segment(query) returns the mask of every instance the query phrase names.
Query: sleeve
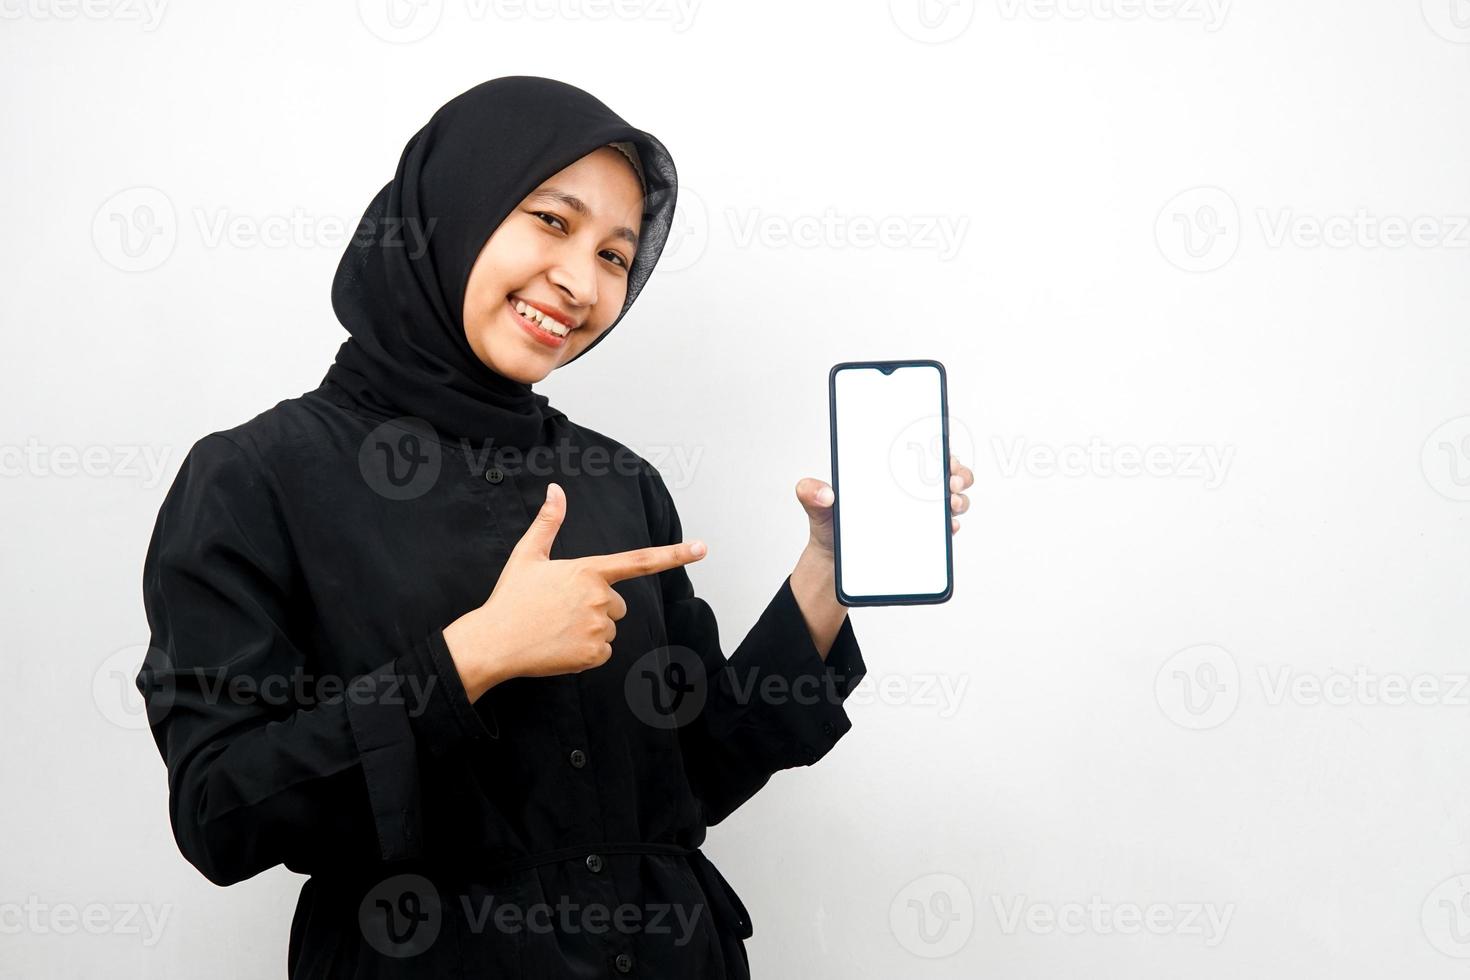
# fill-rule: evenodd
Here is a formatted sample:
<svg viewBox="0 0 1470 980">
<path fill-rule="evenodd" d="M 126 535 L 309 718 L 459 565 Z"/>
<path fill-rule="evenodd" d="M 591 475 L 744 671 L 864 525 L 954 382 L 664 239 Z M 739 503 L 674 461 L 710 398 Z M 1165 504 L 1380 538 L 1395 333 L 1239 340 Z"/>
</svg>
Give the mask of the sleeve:
<svg viewBox="0 0 1470 980">
<path fill-rule="evenodd" d="M 249 455 L 229 437 L 215 433 L 193 445 L 161 507 L 144 563 L 144 604 L 151 633 L 150 648 L 136 683 L 146 706 L 150 729 L 168 770 L 170 824 L 182 854 L 212 882 L 227 886 L 281 863 L 303 874 L 414 857 L 421 843 L 420 765 L 468 739 L 488 735 L 469 702 L 439 630 L 378 651 L 377 667 L 351 678 L 325 675 L 330 658 L 310 657 L 300 642 L 301 602 L 294 556 L 273 493 Z"/>
<path fill-rule="evenodd" d="M 787 577 L 728 661 L 722 651 L 715 617 L 708 603 L 697 595 L 683 566 L 659 574 L 669 645 L 694 651 L 703 669 L 704 707 L 679 729 L 685 771 L 709 825 L 717 824 L 762 788 L 776 771 L 816 763 L 852 726 L 843 703 L 867 671 L 848 616 L 825 660 L 818 653 Z M 662 500 L 655 544 L 677 543 L 684 539 L 676 508 L 659 474 L 650 467 L 656 493 Z"/>
</svg>

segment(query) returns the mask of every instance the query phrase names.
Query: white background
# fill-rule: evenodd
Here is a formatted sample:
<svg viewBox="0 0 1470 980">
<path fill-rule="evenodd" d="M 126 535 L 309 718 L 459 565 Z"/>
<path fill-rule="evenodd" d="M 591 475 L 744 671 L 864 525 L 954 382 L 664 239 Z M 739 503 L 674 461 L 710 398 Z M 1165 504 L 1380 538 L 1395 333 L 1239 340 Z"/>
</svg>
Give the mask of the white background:
<svg viewBox="0 0 1470 980">
<path fill-rule="evenodd" d="M 4 610 L 0 975 L 42 977 L 281 976 L 299 878 L 279 868 L 222 891 L 182 860 L 169 832 L 162 761 L 116 683 L 148 642 L 139 589 L 143 553 L 162 494 L 191 442 L 316 386 L 342 338 L 328 296 L 342 244 L 412 133 L 452 95 L 497 74 L 548 74 L 582 86 L 671 147 L 682 178 L 681 236 L 617 335 L 542 387 L 568 415 L 661 461 L 689 534 L 712 548 L 692 574 L 732 649 L 795 562 L 807 534 L 794 483 L 827 473 L 826 369 L 840 359 L 934 357 L 948 365 L 954 445 L 978 475 L 955 554 L 956 597 L 945 606 L 854 610 L 870 678 L 848 704 L 855 727 L 817 767 L 786 772 L 712 834 L 708 848 L 751 909 L 757 977 L 1462 977 L 1470 951 L 1470 722 L 1465 589 L 1470 562 L 1470 229 L 1470 8 L 1444 0 L 1315 4 L 1178 0 L 911 0 L 811 3 L 627 0 L 621 7 L 428 0 L 396 31 L 383 3 L 133 4 L 127 0 L 3 0 L 3 318 Z M 118 221 L 168 234 L 124 239 Z M 1155 446 L 1147 472 L 1127 461 Z"/>
</svg>

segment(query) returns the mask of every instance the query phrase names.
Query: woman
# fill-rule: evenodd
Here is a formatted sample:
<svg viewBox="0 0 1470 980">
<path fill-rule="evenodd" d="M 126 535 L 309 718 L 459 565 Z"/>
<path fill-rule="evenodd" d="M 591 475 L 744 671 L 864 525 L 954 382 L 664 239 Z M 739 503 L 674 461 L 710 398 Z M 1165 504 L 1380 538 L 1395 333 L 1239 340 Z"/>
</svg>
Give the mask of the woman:
<svg viewBox="0 0 1470 980">
<path fill-rule="evenodd" d="M 737 895 L 698 849 L 706 832 L 782 770 L 815 762 L 851 727 L 842 703 L 866 670 L 845 611 L 833 598 L 829 487 L 809 478 L 797 486 L 813 528 L 806 551 L 726 666 L 711 608 L 695 594 L 683 566 L 704 556 L 699 542 L 684 543 L 678 514 L 658 471 L 617 442 L 572 422 L 530 386 L 599 343 L 633 304 L 666 242 L 676 194 L 675 168 L 663 145 L 581 90 L 546 78 L 506 77 L 481 84 L 444 105 L 404 149 L 394 178 L 370 204 L 334 280 L 333 307 L 350 334 L 319 388 L 194 444 L 163 504 L 147 555 L 144 586 L 153 647 L 138 681 L 169 776 L 171 824 L 183 855 L 217 885 L 241 881 L 280 863 L 306 876 L 291 931 L 287 966 L 292 977 L 415 975 L 745 977 L 750 922 Z M 955 490 L 970 477 L 956 462 Z"/>
</svg>

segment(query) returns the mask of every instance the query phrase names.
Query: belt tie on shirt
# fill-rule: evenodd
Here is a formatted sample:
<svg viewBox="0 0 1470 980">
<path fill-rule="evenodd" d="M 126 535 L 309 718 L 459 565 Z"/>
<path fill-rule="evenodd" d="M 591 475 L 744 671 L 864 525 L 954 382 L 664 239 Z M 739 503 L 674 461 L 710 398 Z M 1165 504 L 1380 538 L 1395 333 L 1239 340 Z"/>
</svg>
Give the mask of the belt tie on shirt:
<svg viewBox="0 0 1470 980">
<path fill-rule="evenodd" d="M 700 849 L 668 843 L 642 842 L 608 842 L 570 847 L 536 854 L 506 862 L 498 862 L 489 869 L 491 873 L 516 873 L 545 865 L 582 857 L 592 853 L 604 854 L 657 854 L 686 857 L 710 903 L 712 916 L 744 940 L 754 935 L 748 912 L 731 885 Z"/>
<path fill-rule="evenodd" d="M 483 865 L 470 864 L 475 874 L 492 877 L 522 872 L 546 865 L 585 857 L 591 854 L 647 854 L 685 857 L 709 902 L 712 919 L 744 940 L 754 934 L 748 912 L 731 885 L 700 849 L 670 843 L 650 842 L 599 842 L 573 846 Z M 378 880 L 359 871 L 356 875 L 330 872 L 317 873 L 308 884 L 315 888 L 352 889 L 359 884 L 358 875 L 366 888 Z M 448 876 L 452 879 L 464 874 L 466 869 L 461 867 Z M 422 869 L 432 874 L 434 869 Z"/>
</svg>

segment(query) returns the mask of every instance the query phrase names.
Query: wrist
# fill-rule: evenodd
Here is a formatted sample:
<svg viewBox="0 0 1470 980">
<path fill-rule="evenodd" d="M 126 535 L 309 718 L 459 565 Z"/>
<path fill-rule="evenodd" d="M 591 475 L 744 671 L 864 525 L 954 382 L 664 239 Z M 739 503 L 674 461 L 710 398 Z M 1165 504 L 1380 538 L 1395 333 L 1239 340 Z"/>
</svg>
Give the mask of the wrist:
<svg viewBox="0 0 1470 980">
<path fill-rule="evenodd" d="M 836 599 L 835 566 L 832 554 L 822 547 L 813 543 L 803 553 L 790 576 L 791 591 L 806 623 L 819 656 L 824 660 L 847 617 L 847 608 Z"/>
<path fill-rule="evenodd" d="M 810 540 L 799 558 L 798 566 L 804 569 L 805 573 L 829 577 L 835 580 L 835 556 L 833 551 L 815 540 Z"/>
<path fill-rule="evenodd" d="M 471 703 L 476 701 L 487 691 L 511 676 L 500 660 L 495 647 L 489 641 L 489 634 L 484 625 L 481 607 L 464 614 L 442 630 L 445 644 L 453 660 L 461 682 Z"/>
<path fill-rule="evenodd" d="M 835 578 L 835 565 L 831 557 L 824 554 L 821 549 L 808 548 L 800 557 L 791 575 L 793 586 L 800 598 L 831 597 L 835 604 L 836 583 Z"/>
</svg>

